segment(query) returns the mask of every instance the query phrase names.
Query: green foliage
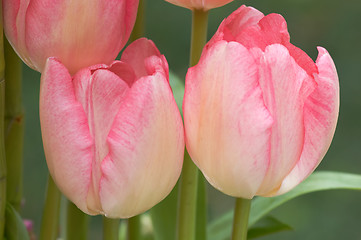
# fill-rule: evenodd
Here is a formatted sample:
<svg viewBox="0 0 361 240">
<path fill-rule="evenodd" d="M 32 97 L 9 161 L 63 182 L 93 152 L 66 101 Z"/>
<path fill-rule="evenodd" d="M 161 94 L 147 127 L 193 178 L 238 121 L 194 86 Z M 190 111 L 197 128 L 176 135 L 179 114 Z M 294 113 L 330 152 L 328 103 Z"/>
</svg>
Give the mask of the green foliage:
<svg viewBox="0 0 361 240">
<path fill-rule="evenodd" d="M 184 83 L 174 72 L 170 71 L 169 74 L 169 81 L 172 88 L 174 97 L 176 101 L 178 107 L 182 116 L 183 116 L 182 107 L 183 98 L 184 94 L 184 90 L 185 88 Z"/>
<path fill-rule="evenodd" d="M 264 218 L 263 218 L 253 227 L 248 230 L 248 239 L 252 239 L 260 237 L 279 232 L 293 230 L 290 226 L 284 223 L 273 217 L 269 216 L 268 216 Z"/>
<path fill-rule="evenodd" d="M 279 196 L 269 198 L 259 197 L 255 198 L 252 204 L 249 222 L 250 227 L 267 215 L 271 211 L 282 204 L 299 196 L 313 192 L 319 191 L 340 189 L 357 190 L 361 191 L 361 175 L 335 172 L 328 172 L 315 172 L 303 182 L 289 192 Z M 230 235 L 233 217 L 233 210 L 226 213 L 221 217 L 211 223 L 208 228 L 208 234 L 210 240 L 228 239 Z"/>
<path fill-rule="evenodd" d="M 17 240 L 29 240 L 29 235 L 22 219 L 19 214 L 11 205 L 11 204 L 7 203 L 6 206 L 5 219 L 6 217 L 5 230 L 5 235 L 6 239 Z"/>
</svg>

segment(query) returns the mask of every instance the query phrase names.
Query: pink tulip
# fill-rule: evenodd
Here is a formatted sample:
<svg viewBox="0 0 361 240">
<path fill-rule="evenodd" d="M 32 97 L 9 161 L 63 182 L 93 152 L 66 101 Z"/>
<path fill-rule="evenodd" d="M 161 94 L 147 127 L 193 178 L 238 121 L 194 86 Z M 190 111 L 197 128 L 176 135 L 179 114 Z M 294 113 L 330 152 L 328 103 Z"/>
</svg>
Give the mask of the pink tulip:
<svg viewBox="0 0 361 240">
<path fill-rule="evenodd" d="M 318 47 L 319 54 L 316 63 L 304 52 L 290 43 L 286 23 L 282 16 L 275 14 L 265 15 L 253 8 L 242 6 L 223 21 L 215 35 L 205 47 L 198 65 L 189 69 L 186 78 L 185 95 L 183 104 L 186 145 L 191 157 L 212 185 L 228 195 L 250 199 L 256 195 L 265 196 L 273 196 L 287 192 L 301 182 L 317 167 L 330 146 L 336 125 L 339 107 L 339 85 L 335 66 L 328 52 L 324 48 Z"/>
<path fill-rule="evenodd" d="M 220 7 L 229 3 L 233 1 L 234 0 L 165 0 L 175 5 L 179 6 L 193 10 L 196 9 L 200 10 L 204 10 L 206 11 L 215 8 Z"/>
<path fill-rule="evenodd" d="M 110 64 L 116 57 L 127 41 L 134 25 L 139 0 L 24 0 L 2 0 L 4 17 L 4 28 L 6 36 L 11 44 L 19 55 L 28 66 L 38 71 L 42 72 L 48 57 L 57 57 L 72 74 L 81 69 L 96 64 L 103 63 Z"/>
<path fill-rule="evenodd" d="M 109 217 L 127 218 L 145 211 L 160 201 L 171 191 L 180 175 L 184 148 L 184 134 L 182 120 L 171 90 L 168 79 L 168 65 L 164 56 L 160 54 L 152 41 L 145 39 L 139 39 L 126 48 L 120 61 L 116 61 L 109 65 L 97 65 L 80 70 L 72 77 L 61 62 L 53 58 L 48 59 L 41 78 L 40 97 L 40 117 L 44 148 L 49 170 L 59 189 L 83 211 L 89 214 L 104 214 Z"/>
</svg>

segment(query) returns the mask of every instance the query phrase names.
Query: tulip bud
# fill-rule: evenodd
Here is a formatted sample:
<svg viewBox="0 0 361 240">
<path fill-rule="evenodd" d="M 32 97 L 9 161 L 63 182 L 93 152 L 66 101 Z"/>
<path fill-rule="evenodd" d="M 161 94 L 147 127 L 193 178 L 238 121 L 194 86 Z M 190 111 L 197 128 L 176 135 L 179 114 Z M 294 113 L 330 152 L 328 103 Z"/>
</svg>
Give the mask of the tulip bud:
<svg viewBox="0 0 361 240">
<path fill-rule="evenodd" d="M 127 42 L 134 24 L 139 0 L 49 0 L 2 0 L 3 4 L 4 22 L 4 30 L 7 38 L 17 53 L 28 66 L 42 73 L 47 57 L 55 57 L 60 60 L 69 71 L 73 74 L 82 68 L 101 63 L 110 64 L 116 57 L 119 52 Z"/>
<path fill-rule="evenodd" d="M 319 54 L 316 63 L 303 51 L 291 44 L 285 20 L 278 13 L 265 16 L 257 10 L 249 7 L 242 6 L 222 22 L 217 32 L 204 49 L 198 65 L 190 68 L 186 76 L 185 95 L 183 105 L 186 145 L 192 159 L 212 185 L 228 195 L 250 199 L 256 195 L 265 196 L 279 195 L 290 190 L 311 174 L 325 155 L 331 143 L 336 125 L 339 107 L 339 86 L 337 72 L 331 57 L 325 49 L 318 47 Z"/>
<path fill-rule="evenodd" d="M 109 65 L 97 65 L 80 70 L 72 78 L 63 64 L 54 58 L 49 58 L 41 77 L 40 98 L 40 118 L 44 149 L 49 170 L 56 184 L 63 193 L 83 211 L 89 214 L 103 214 L 112 218 L 127 218 L 146 211 L 160 201 L 171 191 L 179 177 L 183 161 L 184 139 L 182 120 L 169 84 L 167 61 L 150 40 L 140 38 L 126 48 L 120 61 L 116 61 Z"/>
<path fill-rule="evenodd" d="M 193 10 L 195 9 L 199 10 L 203 10 L 206 11 L 215 8 L 220 7 L 229 3 L 233 1 L 234 0 L 165 0 L 175 5 L 179 6 Z"/>
</svg>

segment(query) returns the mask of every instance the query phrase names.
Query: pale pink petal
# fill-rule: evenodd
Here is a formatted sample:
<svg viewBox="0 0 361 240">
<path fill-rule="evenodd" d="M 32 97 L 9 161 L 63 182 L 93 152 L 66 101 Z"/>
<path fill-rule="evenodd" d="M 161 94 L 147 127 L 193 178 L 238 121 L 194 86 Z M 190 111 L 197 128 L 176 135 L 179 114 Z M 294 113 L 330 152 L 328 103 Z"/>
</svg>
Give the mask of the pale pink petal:
<svg viewBox="0 0 361 240">
<path fill-rule="evenodd" d="M 108 138 L 109 154 L 103 161 L 101 165 L 102 177 L 100 184 L 100 199 L 106 216 L 126 218 L 140 213 L 150 208 L 160 201 L 171 191 L 179 177 L 182 165 L 184 146 L 184 135 L 180 114 L 174 99 L 166 76 L 161 73 L 157 73 L 152 76 L 143 77 L 135 82 L 121 105 Z"/>
<path fill-rule="evenodd" d="M 91 78 L 87 79 L 90 83 L 89 96 L 89 108 L 90 110 L 87 117 L 91 135 L 92 135 L 95 143 L 95 150 L 92 165 L 92 184 L 90 185 L 88 199 L 88 208 L 93 209 L 101 209 L 101 206 L 99 198 L 99 184 L 101 177 L 100 165 L 104 158 L 108 155 L 109 151 L 107 143 L 107 138 L 115 117 L 118 112 L 120 105 L 128 90 L 128 85 L 114 73 L 105 69 L 101 69 L 96 71 L 95 71 Z"/>
<path fill-rule="evenodd" d="M 71 77 L 68 71 L 61 63 L 54 59 L 50 58 L 47 62 L 46 66 L 41 78 L 40 95 L 40 118 L 44 149 L 49 170 L 54 180 L 61 191 L 83 211 L 89 214 L 97 214 L 99 213 L 87 208 L 87 203 L 88 188 L 91 180 L 91 166 L 93 155 L 94 145 L 89 131 L 87 118 L 80 103 L 76 101 L 74 90 Z"/>
<path fill-rule="evenodd" d="M 286 177 L 283 181 L 281 187 L 276 194 L 277 195 L 287 192 L 306 178 L 318 165 L 326 153 L 331 143 L 335 131 L 339 108 L 339 85 L 337 73 L 332 59 L 327 51 L 324 48 L 318 47 L 319 55 L 316 62 L 319 73 L 316 79 L 318 86 L 305 102 L 304 115 L 305 136 L 303 149 L 301 157 L 297 164 L 293 169 Z"/>
<path fill-rule="evenodd" d="M 221 41 L 216 43 L 204 53 L 198 65 L 189 69 L 186 78 L 185 95 L 183 105 L 184 121 L 186 136 L 186 146 L 192 159 L 200 169 L 211 184 L 226 194 L 238 197 L 252 198 L 261 184 L 267 169 L 269 160 L 269 152 L 270 128 L 272 124 L 272 119 L 263 102 L 261 90 L 258 81 L 258 67 L 252 54 L 239 43 Z"/>
<path fill-rule="evenodd" d="M 270 145 L 270 163 L 267 174 L 257 195 L 268 195 L 272 192 L 278 189 L 285 176 L 288 175 L 299 159 L 302 151 L 305 131 L 304 126 L 304 102 L 309 95 L 314 89 L 316 84 L 312 78 L 300 67 L 290 55 L 289 52 L 283 45 L 275 44 L 267 47 L 265 51 L 264 56 L 260 63 L 260 85 L 262 89 L 264 101 L 274 120 Z"/>
</svg>

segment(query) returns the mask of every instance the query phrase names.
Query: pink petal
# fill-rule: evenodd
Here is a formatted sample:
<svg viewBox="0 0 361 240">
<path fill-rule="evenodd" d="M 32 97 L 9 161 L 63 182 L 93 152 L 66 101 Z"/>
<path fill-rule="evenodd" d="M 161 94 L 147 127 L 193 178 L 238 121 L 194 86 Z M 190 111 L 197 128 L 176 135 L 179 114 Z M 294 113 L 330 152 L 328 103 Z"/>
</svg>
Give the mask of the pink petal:
<svg viewBox="0 0 361 240">
<path fill-rule="evenodd" d="M 212 38 L 211 42 L 217 40 L 236 41 L 247 47 L 249 49 L 256 47 L 261 49 L 264 51 L 267 46 L 278 43 L 284 45 L 289 50 L 290 54 L 301 67 L 311 76 L 318 71 L 317 70 L 316 66 L 310 57 L 304 52 L 290 43 L 290 37 L 287 28 L 287 24 L 285 20 L 281 15 L 272 13 L 266 16 L 254 9 L 242 6 L 231 14 L 228 18 L 223 21 L 214 37 Z"/>
<path fill-rule="evenodd" d="M 217 31 L 212 38 L 207 44 L 206 46 L 212 46 L 216 41 L 225 40 L 230 41 L 234 41 L 236 36 L 246 28 L 248 28 L 251 26 L 257 25 L 260 20 L 264 17 L 263 13 L 254 8 L 250 7 L 245 7 L 247 6 L 243 5 L 235 11 L 228 17 L 222 21 Z"/>
<path fill-rule="evenodd" d="M 155 65 L 151 63 L 147 63 L 148 61 L 152 61 L 152 57 L 156 57 L 162 60 L 162 64 L 163 64 L 162 68 L 165 74 L 168 75 L 168 67 L 167 63 L 158 50 L 152 41 L 145 38 L 140 38 L 129 45 L 124 51 L 120 60 L 130 65 L 134 70 L 137 79 L 138 79 L 144 76 L 151 75 L 154 73 L 154 69 L 150 67 Z"/>
<path fill-rule="evenodd" d="M 189 69 L 186 78 L 185 95 L 183 105 L 185 131 L 187 148 L 191 157 L 211 184 L 223 192 L 229 195 L 246 198 L 252 198 L 259 187 L 266 172 L 269 161 L 268 157 L 269 148 L 270 128 L 272 124 L 272 118 L 264 105 L 261 90 L 258 81 L 258 65 L 250 52 L 244 47 L 238 43 L 232 42 L 219 41 L 204 52 L 200 61 L 195 67 Z"/>
<path fill-rule="evenodd" d="M 270 144 L 270 164 L 265 178 L 257 194 L 263 196 L 268 195 L 276 189 L 278 189 L 285 176 L 288 175 L 299 159 L 302 151 L 305 131 L 304 126 L 304 102 L 315 87 L 315 82 L 295 61 L 290 55 L 288 50 L 283 45 L 275 44 L 267 47 L 264 54 L 264 58 L 261 59 L 260 84 L 263 94 L 264 101 L 274 120 Z"/>
<path fill-rule="evenodd" d="M 118 112 L 120 105 L 128 90 L 128 85 L 121 79 L 111 71 L 101 69 L 96 71 L 88 81 L 91 82 L 89 107 L 90 111 L 88 113 L 88 121 L 91 135 L 92 135 L 95 142 L 95 150 L 92 165 L 92 184 L 89 189 L 89 193 L 94 193 L 89 195 L 88 200 L 88 208 L 93 209 L 101 209 L 101 206 L 99 198 L 99 184 L 101 177 L 100 165 L 103 160 L 109 153 L 109 149 L 106 141 L 115 117 Z"/>
<path fill-rule="evenodd" d="M 3 0 L 2 3 L 3 3 L 2 8 L 3 6 L 4 31 L 8 40 L 15 50 L 23 60 L 27 64 L 31 67 L 34 67 L 30 59 L 29 58 L 25 40 L 23 36 L 24 36 L 26 31 L 25 26 L 25 17 L 29 2 L 29 0 L 22 0 L 24 1 L 16 0 Z"/>
<path fill-rule="evenodd" d="M 182 121 L 166 77 L 160 72 L 152 76 L 144 77 L 135 82 L 121 105 L 108 138 L 109 154 L 102 162 L 101 169 L 103 174 L 100 184 L 100 198 L 104 212 L 109 217 L 118 217 L 125 218 L 133 216 L 150 208 L 163 199 L 173 188 L 180 174 L 183 159 L 184 141 Z"/>
<path fill-rule="evenodd" d="M 95 214 L 99 213 L 87 208 L 87 198 L 89 185 L 91 178 L 91 166 L 94 146 L 88 127 L 88 122 L 81 104 L 76 101 L 71 77 L 68 71 L 61 63 L 51 57 L 47 62 L 46 66 L 41 78 L 40 95 L 40 118 L 44 149 L 50 173 L 60 190 L 83 211 L 89 214 Z"/>
<path fill-rule="evenodd" d="M 114 73 L 120 77 L 123 81 L 127 83 L 129 87 L 131 87 L 133 83 L 137 80 L 133 69 L 129 64 L 119 61 L 114 61 L 109 67 L 109 71 L 113 72 Z"/>
<path fill-rule="evenodd" d="M 324 48 L 318 47 L 319 55 L 316 62 L 319 73 L 316 79 L 318 86 L 312 94 L 308 98 L 305 103 L 304 114 L 305 133 L 304 146 L 301 157 L 296 165 L 283 181 L 281 186 L 276 195 L 284 193 L 288 191 L 305 179 L 318 165 L 326 153 L 331 143 L 335 130 L 338 116 L 339 106 L 339 85 L 337 73 L 332 59 L 327 51 Z"/>
<path fill-rule="evenodd" d="M 80 69 L 92 65 L 100 63 L 110 64 L 115 58 L 128 39 L 135 20 L 136 13 L 136 9 L 138 5 L 138 0 L 123 0 L 95 1 L 79 0 L 75 1 L 53 0 L 32 0 L 30 3 L 26 13 L 26 32 L 25 39 L 27 48 L 32 61 L 37 64 L 36 69 L 40 71 L 44 66 L 46 57 L 55 56 L 65 63 L 71 74 L 73 74 Z"/>
</svg>

